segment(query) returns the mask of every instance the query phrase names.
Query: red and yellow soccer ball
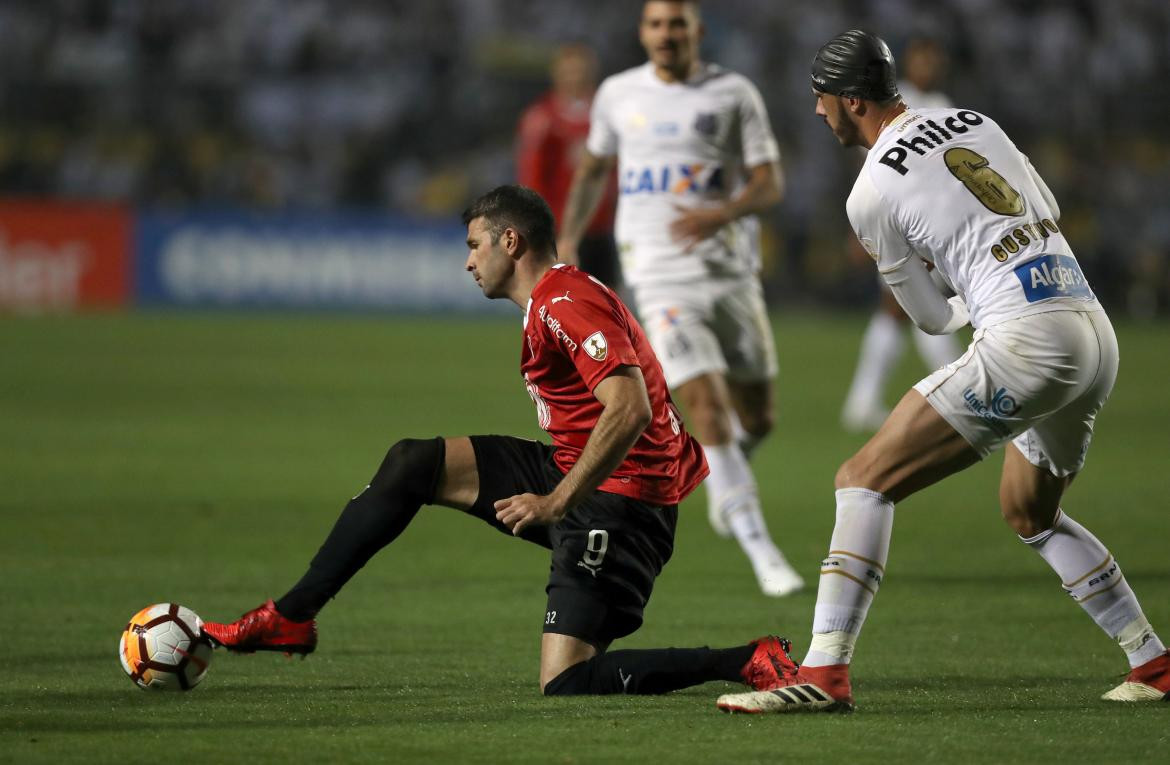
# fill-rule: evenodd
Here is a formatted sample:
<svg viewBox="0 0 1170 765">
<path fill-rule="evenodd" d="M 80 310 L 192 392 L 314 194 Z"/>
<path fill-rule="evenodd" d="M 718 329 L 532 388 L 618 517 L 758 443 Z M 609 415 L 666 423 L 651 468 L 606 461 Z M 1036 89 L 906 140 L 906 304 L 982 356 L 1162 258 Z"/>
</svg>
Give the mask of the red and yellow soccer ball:
<svg viewBox="0 0 1170 765">
<path fill-rule="evenodd" d="M 122 633 L 119 646 L 119 657 L 123 668 L 132 681 L 142 688 L 152 690 L 191 690 L 202 680 L 209 666 L 212 650 L 210 642 L 202 634 L 202 620 L 191 610 L 174 603 L 161 603 L 144 608 L 132 617 Z"/>
</svg>

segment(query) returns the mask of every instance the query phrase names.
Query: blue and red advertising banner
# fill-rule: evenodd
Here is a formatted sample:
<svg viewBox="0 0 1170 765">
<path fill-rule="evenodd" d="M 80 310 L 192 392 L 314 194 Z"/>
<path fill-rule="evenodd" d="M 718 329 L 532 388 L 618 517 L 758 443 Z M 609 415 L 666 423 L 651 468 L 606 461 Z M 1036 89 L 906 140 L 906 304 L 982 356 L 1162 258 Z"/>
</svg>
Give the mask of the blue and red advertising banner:
<svg viewBox="0 0 1170 765">
<path fill-rule="evenodd" d="M 130 305 L 244 309 L 329 309 L 416 312 L 507 312 L 506 301 L 488 301 L 463 268 L 467 258 L 466 229 L 457 222 L 423 222 L 372 212 L 255 213 L 237 210 L 140 210 L 98 203 L 0 199 L 0 311 L 33 312 L 116 308 Z"/>
</svg>

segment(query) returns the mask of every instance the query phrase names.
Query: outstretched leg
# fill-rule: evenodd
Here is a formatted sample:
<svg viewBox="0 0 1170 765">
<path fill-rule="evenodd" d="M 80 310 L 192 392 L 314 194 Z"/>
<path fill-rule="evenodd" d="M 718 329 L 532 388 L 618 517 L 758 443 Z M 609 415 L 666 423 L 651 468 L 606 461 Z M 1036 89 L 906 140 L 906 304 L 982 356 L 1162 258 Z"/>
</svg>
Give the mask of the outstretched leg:
<svg viewBox="0 0 1170 765">
<path fill-rule="evenodd" d="M 315 616 L 380 549 L 392 543 L 405 529 L 423 505 L 439 503 L 467 510 L 479 494 L 475 456 L 468 438 L 449 439 L 436 438 L 427 440 L 405 439 L 393 445 L 368 485 L 349 501 L 303 577 L 279 600 L 269 601 L 230 624 L 204 623 L 204 632 L 219 644 L 237 651 L 270 650 L 304 654 L 313 651 L 317 642 Z"/>
<path fill-rule="evenodd" d="M 541 687 L 545 696 L 629 694 L 648 695 L 661 694 L 710 681 L 743 682 L 758 690 L 777 684 L 783 671 L 795 671 L 795 666 L 787 654 L 787 641 L 772 637 L 761 638 L 746 645 L 722 649 L 700 648 L 630 649 L 605 652 L 577 638 L 561 634 L 545 633 L 542 640 Z"/>
</svg>

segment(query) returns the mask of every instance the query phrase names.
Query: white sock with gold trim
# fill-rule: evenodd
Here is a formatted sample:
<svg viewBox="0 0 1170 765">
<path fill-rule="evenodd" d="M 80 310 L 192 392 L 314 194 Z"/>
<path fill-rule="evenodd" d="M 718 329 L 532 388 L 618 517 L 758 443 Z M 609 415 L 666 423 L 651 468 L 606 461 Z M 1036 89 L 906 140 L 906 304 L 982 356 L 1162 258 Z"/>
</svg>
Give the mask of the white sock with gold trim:
<svg viewBox="0 0 1170 765">
<path fill-rule="evenodd" d="M 810 648 L 801 666 L 811 667 L 850 663 L 854 645 L 874 596 L 882 580 L 888 555 L 895 505 L 880 493 L 861 488 L 847 488 L 836 491 L 836 520 L 828 555 L 822 563 Z"/>
<path fill-rule="evenodd" d="M 1165 652 L 1165 648 L 1144 615 L 1135 595 L 1124 577 L 1116 560 L 1094 535 L 1062 511 L 1058 511 L 1057 519 L 1052 528 L 1033 537 L 1021 539 L 1040 554 L 1061 578 L 1063 588 L 1110 638 L 1115 639 L 1126 653 L 1131 667 L 1139 666 Z"/>
</svg>

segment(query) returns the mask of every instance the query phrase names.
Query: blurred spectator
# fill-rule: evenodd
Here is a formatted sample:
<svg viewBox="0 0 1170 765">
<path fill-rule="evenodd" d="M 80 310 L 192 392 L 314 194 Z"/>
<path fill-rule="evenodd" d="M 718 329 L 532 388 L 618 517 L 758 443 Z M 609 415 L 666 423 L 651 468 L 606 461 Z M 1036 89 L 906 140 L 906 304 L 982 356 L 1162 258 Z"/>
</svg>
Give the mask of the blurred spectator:
<svg viewBox="0 0 1170 765">
<path fill-rule="evenodd" d="M 598 63 L 596 55 L 589 47 L 578 43 L 560 46 L 554 53 L 550 69 L 552 88 L 522 113 L 517 129 L 516 150 L 517 178 L 519 183 L 534 189 L 544 197 L 554 212 L 559 228 L 570 185 L 590 130 L 590 108 L 598 80 Z M 600 206 L 578 248 L 580 267 L 613 288 L 619 286 L 620 276 L 616 247 L 612 234 L 616 196 L 616 177 L 611 177 Z"/>
<path fill-rule="evenodd" d="M 509 180 L 513 172 L 513 134 L 518 116 L 543 90 L 548 50 L 568 40 L 579 40 L 598 52 L 603 75 L 638 64 L 642 52 L 628 26 L 627 4 L 535 0 L 6 0 L 0 4 L 0 194 L 89 197 L 155 205 L 237 205 L 284 208 L 356 205 L 421 215 L 452 215 L 478 190 Z M 1170 193 L 1170 4 L 1164 0 L 886 0 L 874 4 L 849 0 L 725 0 L 704 7 L 707 53 L 759 82 L 785 157 L 791 191 L 773 222 L 779 257 L 765 258 L 767 287 L 790 304 L 807 299 L 852 301 L 851 269 L 839 244 L 847 226 L 840 203 L 854 177 L 848 161 L 815 119 L 807 92 L 812 43 L 853 27 L 870 28 L 901 50 L 912 36 L 939 38 L 951 60 L 948 90 L 955 103 L 992 114 L 1032 157 L 1060 200 L 1074 248 L 1106 305 L 1144 315 L 1170 310 Z"/>
</svg>

